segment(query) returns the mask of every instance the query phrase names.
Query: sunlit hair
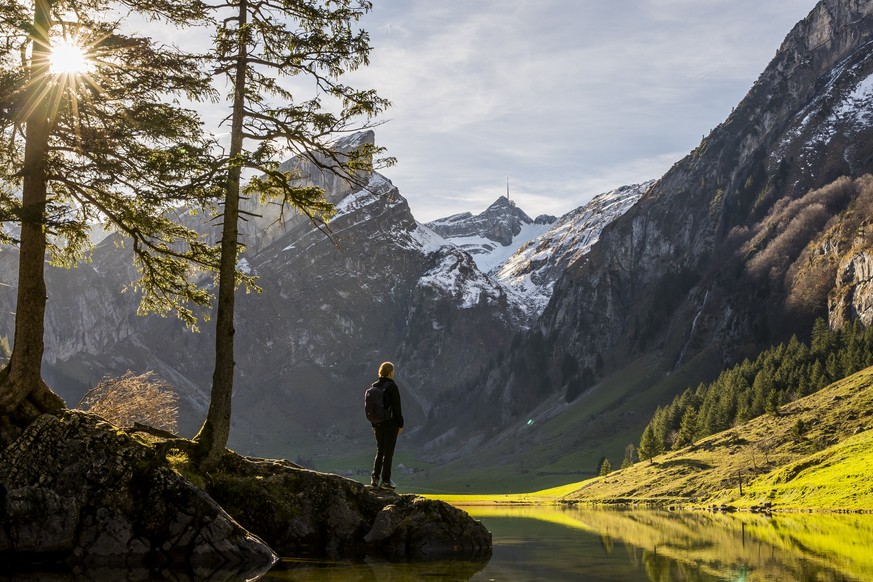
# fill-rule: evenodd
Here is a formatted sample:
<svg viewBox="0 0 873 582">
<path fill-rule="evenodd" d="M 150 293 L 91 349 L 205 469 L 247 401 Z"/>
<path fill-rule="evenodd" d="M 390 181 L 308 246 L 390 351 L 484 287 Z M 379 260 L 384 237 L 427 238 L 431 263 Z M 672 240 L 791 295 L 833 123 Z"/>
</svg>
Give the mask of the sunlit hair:
<svg viewBox="0 0 873 582">
<path fill-rule="evenodd" d="M 380 365 L 378 375 L 379 373 L 379 377 L 383 377 L 393 379 L 394 365 L 390 362 L 385 362 Z"/>
</svg>

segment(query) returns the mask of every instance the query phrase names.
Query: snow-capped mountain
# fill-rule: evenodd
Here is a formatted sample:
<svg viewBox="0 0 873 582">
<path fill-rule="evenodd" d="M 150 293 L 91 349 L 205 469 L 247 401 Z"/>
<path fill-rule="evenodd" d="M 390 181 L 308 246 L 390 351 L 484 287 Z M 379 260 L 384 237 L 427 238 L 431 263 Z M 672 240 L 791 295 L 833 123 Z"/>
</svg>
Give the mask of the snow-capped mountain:
<svg viewBox="0 0 873 582">
<path fill-rule="evenodd" d="M 568 266 L 586 254 L 598 239 L 603 228 L 628 211 L 656 181 L 652 180 L 639 184 L 627 186 L 596 196 L 588 203 L 560 217 L 543 233 L 521 245 L 519 249 L 507 259 L 501 262 L 493 272 L 496 279 L 516 295 L 521 297 L 532 315 L 537 316 L 542 313 L 551 296 L 555 282 Z"/>
<path fill-rule="evenodd" d="M 457 379 L 471 378 L 485 367 L 493 350 L 507 349 L 514 335 L 528 322 L 523 309 L 500 284 L 480 271 L 470 256 L 415 220 L 407 203 L 389 179 L 375 172 L 363 182 L 320 178 L 314 168 L 298 161 L 302 175 L 324 187 L 337 212 L 330 223 L 331 239 L 305 217 L 289 213 L 281 216 L 277 207 L 262 207 L 243 226 L 246 248 L 239 265 L 256 277 L 263 294 L 238 293 L 236 317 L 236 374 L 231 444 L 241 450 L 273 454 L 288 454 L 283 447 L 299 451 L 318 446 L 321 455 L 348 442 L 372 438 L 361 411 L 362 392 L 383 360 L 394 360 L 404 393 L 404 413 L 411 428 L 420 426 L 434 399 Z M 103 376 L 154 370 L 180 392 L 183 430 L 196 429 L 202 421 L 211 382 L 214 348 L 211 322 L 203 323 L 201 333 L 194 333 L 172 318 L 136 316 L 136 294 L 120 292 L 135 276 L 129 251 L 119 250 L 111 236 L 95 248 L 91 262 L 71 270 L 49 268 L 47 277 L 49 288 L 44 373 L 48 383 L 72 405 Z M 0 306 L 5 314 L 14 311 L 15 287 L 0 287 Z M 0 252 L 0 273 L 15 273 L 17 254 Z M 0 335 L 12 336 L 12 317 L 0 318 Z M 375 139 L 371 132 L 344 144 L 354 148 L 357 139 Z"/>
<path fill-rule="evenodd" d="M 435 406 L 430 430 L 442 451 L 450 451 L 456 430 L 441 420 L 462 418 L 466 431 L 453 442 L 456 451 L 475 441 L 475 453 L 463 461 L 480 473 L 490 468 L 482 459 L 506 449 L 506 442 L 524 442 L 513 450 L 527 453 L 525 467 L 563 468 L 595 463 L 608 450 L 618 450 L 637 439 L 657 404 L 668 402 L 679 392 L 712 378 L 719 371 L 766 348 L 809 333 L 817 317 L 827 317 L 836 328 L 856 319 L 873 318 L 873 242 L 873 188 L 873 2 L 858 0 L 822 0 L 788 35 L 776 55 L 732 113 L 647 191 L 640 201 L 601 232 L 598 241 L 582 259 L 570 263 L 555 284 L 552 297 L 536 324 L 486 377 L 458 388 Z M 550 432 L 566 440 L 564 453 L 555 452 L 554 437 L 537 441 L 528 427 L 531 418 L 542 426 L 554 419 Z M 476 394 L 459 402 L 458 395 Z"/>
<path fill-rule="evenodd" d="M 532 219 L 512 201 L 506 196 L 501 196 L 482 213 L 475 215 L 469 212 L 461 213 L 427 223 L 426 226 L 472 256 L 480 270 L 486 273 L 494 273 L 499 266 L 510 257 L 525 243 L 546 231 L 557 218 L 545 214 Z"/>
</svg>

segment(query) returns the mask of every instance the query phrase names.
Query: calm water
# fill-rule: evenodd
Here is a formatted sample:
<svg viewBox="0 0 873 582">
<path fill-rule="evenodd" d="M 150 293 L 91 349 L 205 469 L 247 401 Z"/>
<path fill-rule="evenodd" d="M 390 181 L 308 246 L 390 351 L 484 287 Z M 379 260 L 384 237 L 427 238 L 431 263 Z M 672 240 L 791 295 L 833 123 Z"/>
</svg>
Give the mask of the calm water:
<svg viewBox="0 0 873 582">
<path fill-rule="evenodd" d="M 395 564 L 373 561 L 361 564 L 284 561 L 258 579 L 262 582 L 331 581 L 403 582 L 408 581 L 653 581 L 801 581 L 806 582 L 873 581 L 873 515 L 814 514 L 761 516 L 747 514 L 717 515 L 701 512 L 628 511 L 521 507 L 503 509 L 468 507 L 469 512 L 483 521 L 493 534 L 494 550 L 491 560 L 484 564 L 457 562 L 420 564 Z M 144 581 L 153 580 L 235 582 L 251 577 L 232 573 L 192 574 L 174 573 L 101 571 L 76 577 L 59 573 L 38 572 L 11 574 L 0 563 L 0 582 L 89 580 Z"/>
<path fill-rule="evenodd" d="M 264 582 L 295 581 L 412 581 L 416 580 L 529 581 L 755 581 L 873 581 L 873 515 L 775 515 L 771 518 L 747 514 L 717 515 L 701 512 L 627 511 L 523 507 L 506 509 L 465 507 L 492 530 L 495 553 L 487 564 L 448 563 L 432 564 L 297 564 L 286 561 L 260 579 Z"/>
</svg>

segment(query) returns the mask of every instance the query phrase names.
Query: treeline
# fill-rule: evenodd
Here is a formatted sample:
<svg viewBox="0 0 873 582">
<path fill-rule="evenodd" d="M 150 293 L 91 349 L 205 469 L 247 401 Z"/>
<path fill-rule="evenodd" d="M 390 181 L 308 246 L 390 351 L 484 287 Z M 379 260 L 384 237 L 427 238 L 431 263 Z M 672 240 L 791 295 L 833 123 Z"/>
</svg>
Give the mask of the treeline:
<svg viewBox="0 0 873 582">
<path fill-rule="evenodd" d="M 858 321 L 834 331 L 819 318 L 813 326 L 809 346 L 793 336 L 788 343 L 782 343 L 763 352 L 753 361 L 747 360 L 724 371 L 711 384 L 700 384 L 696 390 L 688 389 L 666 406 L 658 408 L 643 432 L 638 451 L 640 460 L 649 459 L 667 450 L 682 448 L 701 438 L 722 431 L 766 413 L 778 414 L 779 406 L 817 391 L 833 382 L 873 365 L 873 326 L 864 326 Z"/>
</svg>

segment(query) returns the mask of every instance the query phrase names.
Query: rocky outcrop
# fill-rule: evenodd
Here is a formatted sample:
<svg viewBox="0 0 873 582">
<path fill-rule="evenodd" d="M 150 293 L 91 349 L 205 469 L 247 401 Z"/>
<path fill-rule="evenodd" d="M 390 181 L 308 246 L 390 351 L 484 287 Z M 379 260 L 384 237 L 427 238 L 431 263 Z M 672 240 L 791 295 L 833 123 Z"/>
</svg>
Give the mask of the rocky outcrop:
<svg viewBox="0 0 873 582">
<path fill-rule="evenodd" d="M 182 567 L 205 572 L 216 570 L 248 572 L 268 569 L 277 558 L 265 543 L 239 526 L 212 498 L 170 469 L 153 448 L 91 414 L 68 411 L 59 416 L 43 415 L 33 422 L 17 441 L 4 450 L 0 459 L 0 555 L 5 564 L 18 561 L 57 562 L 86 568 L 114 566 Z"/>
<path fill-rule="evenodd" d="M 253 459 L 228 453 L 219 469 L 211 475 L 207 490 L 238 522 L 264 540 L 282 556 L 314 556 L 335 559 L 360 559 L 366 556 L 377 556 L 389 559 L 417 560 L 456 559 L 487 561 L 491 553 L 491 534 L 483 525 L 464 512 L 445 503 L 414 496 L 380 492 L 339 476 L 306 470 L 285 461 Z"/>
<path fill-rule="evenodd" d="M 371 529 L 363 539 L 366 544 L 388 558 L 426 560 L 471 556 L 479 561 L 491 556 L 491 536 L 480 522 L 471 527 L 466 513 L 445 503 L 414 496 L 405 495 L 385 506 L 378 514 Z"/>
<path fill-rule="evenodd" d="M 188 470 L 181 442 L 118 429 L 94 415 L 69 410 L 60 416 L 42 415 L 0 456 L 0 559 L 4 562 L 60 563 L 78 568 L 149 566 L 249 574 L 269 568 L 275 561 L 274 551 L 282 556 L 357 559 L 372 555 L 392 559 L 431 560 L 453 558 L 478 561 L 490 558 L 491 534 L 480 522 L 444 503 L 407 495 L 385 494 L 345 478 L 303 469 L 286 461 L 245 458 L 229 451 L 218 469 L 204 476 Z M 165 459 L 168 450 L 173 464 Z"/>
<path fill-rule="evenodd" d="M 834 324 L 841 325 L 849 321 L 859 320 L 866 325 L 873 323 L 873 249 L 859 249 L 843 258 L 838 267 L 836 286 L 829 300 L 829 320 Z"/>
</svg>

